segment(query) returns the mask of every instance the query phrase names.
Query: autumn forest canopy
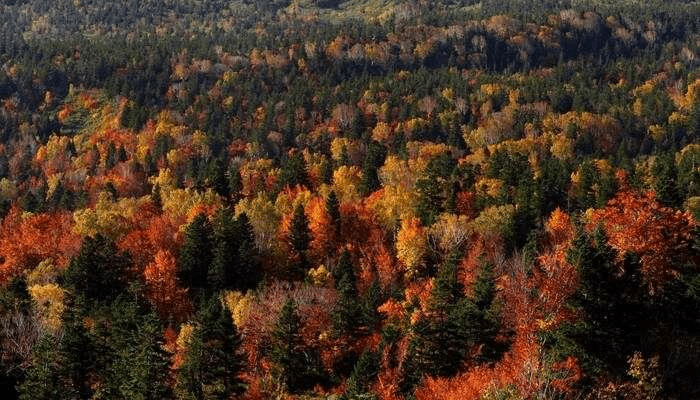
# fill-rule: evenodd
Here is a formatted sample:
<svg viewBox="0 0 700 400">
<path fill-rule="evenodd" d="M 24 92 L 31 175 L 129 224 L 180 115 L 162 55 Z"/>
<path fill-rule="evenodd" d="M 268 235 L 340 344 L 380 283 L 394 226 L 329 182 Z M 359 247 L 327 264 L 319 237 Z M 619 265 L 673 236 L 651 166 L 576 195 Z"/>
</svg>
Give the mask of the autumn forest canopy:
<svg viewBox="0 0 700 400">
<path fill-rule="evenodd" d="M 101 0 L 0 0 L 0 391 L 6 399 L 155 399 L 592 400 L 675 400 L 700 398 L 700 3 L 691 1 L 319 0 L 163 0 L 108 2 Z"/>
</svg>

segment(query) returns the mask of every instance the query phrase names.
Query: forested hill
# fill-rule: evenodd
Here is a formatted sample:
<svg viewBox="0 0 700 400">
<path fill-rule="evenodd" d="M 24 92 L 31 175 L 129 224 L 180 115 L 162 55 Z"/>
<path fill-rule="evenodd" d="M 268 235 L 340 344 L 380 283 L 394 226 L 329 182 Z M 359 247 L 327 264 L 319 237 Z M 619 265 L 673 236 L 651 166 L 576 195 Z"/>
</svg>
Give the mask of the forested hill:
<svg viewBox="0 0 700 400">
<path fill-rule="evenodd" d="M 0 0 L 0 392 L 19 399 L 520 399 L 700 399 L 700 104 L 700 2 L 532 1 L 259 0 L 207 1 Z"/>
</svg>

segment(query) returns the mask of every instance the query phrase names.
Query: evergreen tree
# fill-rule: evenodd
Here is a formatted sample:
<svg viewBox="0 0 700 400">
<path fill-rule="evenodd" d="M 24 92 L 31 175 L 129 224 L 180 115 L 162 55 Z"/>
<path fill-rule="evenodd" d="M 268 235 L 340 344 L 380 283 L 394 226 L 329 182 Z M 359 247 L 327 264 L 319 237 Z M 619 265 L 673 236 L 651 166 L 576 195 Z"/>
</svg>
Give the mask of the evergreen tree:
<svg viewBox="0 0 700 400">
<path fill-rule="evenodd" d="M 253 289 L 259 283 L 262 278 L 262 266 L 260 260 L 260 255 L 255 245 L 254 231 L 247 214 L 241 213 L 236 220 L 237 236 L 239 240 L 239 245 L 237 251 L 238 267 L 232 275 L 231 279 L 233 287 L 239 290 Z"/>
<path fill-rule="evenodd" d="M 178 277 L 185 287 L 197 288 L 203 288 L 207 282 L 208 271 L 212 260 L 212 229 L 205 214 L 199 214 L 186 228 L 184 234 L 184 241 L 180 250 L 179 259 L 180 269 L 178 272 Z"/>
<path fill-rule="evenodd" d="M 416 209 L 416 213 L 421 219 L 422 225 L 427 226 L 432 225 L 437 217 L 441 212 L 445 211 L 451 200 L 451 193 L 453 189 L 453 182 L 450 178 L 456 164 L 454 160 L 449 153 L 443 153 L 430 160 L 426 169 L 425 174 L 416 181 L 416 189 L 418 196 Z"/>
<path fill-rule="evenodd" d="M 336 288 L 338 292 L 338 301 L 331 313 L 334 327 L 337 332 L 341 334 L 346 333 L 358 328 L 361 323 L 361 310 L 356 287 L 356 280 L 353 267 L 351 263 L 349 253 L 346 248 L 342 253 L 337 266 L 334 271 L 334 278 L 336 282 Z"/>
<path fill-rule="evenodd" d="M 656 198 L 663 204 L 670 207 L 676 207 L 680 205 L 680 197 L 677 185 L 678 173 L 675 163 L 674 152 L 667 152 L 657 155 L 652 166 L 651 171 L 654 178 L 653 188 L 656 193 Z"/>
<path fill-rule="evenodd" d="M 207 181 L 209 186 L 218 194 L 224 198 L 227 198 L 231 192 L 229 187 L 230 181 L 227 177 L 224 162 L 221 158 L 217 157 L 210 162 L 207 169 Z"/>
<path fill-rule="evenodd" d="M 75 394 L 75 398 L 83 400 L 91 399 L 94 391 L 90 383 L 90 378 L 97 376 L 100 369 L 98 365 L 98 357 L 103 356 L 99 354 L 94 342 L 88 331 L 83 324 L 83 317 L 76 312 L 78 310 L 72 310 L 63 315 L 62 334 L 57 351 L 58 369 L 61 379 L 64 383 L 66 393 Z"/>
<path fill-rule="evenodd" d="M 287 299 L 282 309 L 279 317 L 272 333 L 272 350 L 270 356 L 275 368 L 274 372 L 284 386 L 291 392 L 298 390 L 304 386 L 305 371 L 309 368 L 306 353 L 300 333 L 300 319 L 297 313 L 296 306 L 292 299 Z"/>
<path fill-rule="evenodd" d="M 356 399 L 375 399 L 378 397 L 369 393 L 371 385 L 376 378 L 380 369 L 380 357 L 379 353 L 365 349 L 360 356 L 350 376 L 347 381 L 346 390 L 342 398 L 347 400 Z"/>
<path fill-rule="evenodd" d="M 207 275 L 208 285 L 215 289 L 232 288 L 242 290 L 254 288 L 260 280 L 260 271 L 259 256 L 254 246 L 254 239 L 252 227 L 246 214 L 244 212 L 236 219 L 228 209 L 220 209 L 214 217 L 213 239 L 214 243 L 212 263 Z"/>
<path fill-rule="evenodd" d="M 306 163 L 301 152 L 297 151 L 290 155 L 282 165 L 277 181 L 277 189 L 280 190 L 287 186 L 302 185 L 308 187 L 310 187 Z"/>
<path fill-rule="evenodd" d="M 288 241 L 292 250 L 296 253 L 296 260 L 293 260 L 292 270 L 290 271 L 289 278 L 293 280 L 302 280 L 305 274 L 308 264 L 306 253 L 308 249 L 311 238 L 308 219 L 305 213 L 303 206 L 299 204 L 294 211 L 288 236 Z"/>
<path fill-rule="evenodd" d="M 67 386 L 64 377 L 65 371 L 65 367 L 63 358 L 61 353 L 56 351 L 59 345 L 58 339 L 49 335 L 40 338 L 33 350 L 32 363 L 26 373 L 25 380 L 18 386 L 19 400 L 40 400 L 69 399 L 77 399 L 77 393 L 73 391 L 71 387 Z"/>
<path fill-rule="evenodd" d="M 96 397 L 131 399 L 164 399 L 170 397 L 170 391 L 167 384 L 169 359 L 167 353 L 163 350 L 162 327 L 157 318 L 143 298 L 141 301 L 121 298 L 112 304 L 109 317 L 109 329 L 103 340 L 107 342 L 107 348 L 100 348 L 95 351 L 107 353 L 110 358 L 108 364 L 101 373 L 104 377 L 104 383 Z"/>
<path fill-rule="evenodd" d="M 245 361 L 240 349 L 241 339 L 228 311 L 215 296 L 203 301 L 202 307 L 196 317 L 197 325 L 188 342 L 184 361 L 178 372 L 176 387 L 177 397 L 181 399 L 228 399 L 233 395 L 240 394 L 245 391 L 245 384 L 240 375 L 245 365 Z"/>
<path fill-rule="evenodd" d="M 339 203 L 338 199 L 336 195 L 335 191 L 331 191 L 328 196 L 326 200 L 325 207 L 333 225 L 336 236 L 337 238 L 340 234 L 341 230 L 341 217 Z"/>
<path fill-rule="evenodd" d="M 360 194 L 364 196 L 377 190 L 381 185 L 379 179 L 377 169 L 383 165 L 386 157 L 387 151 L 385 147 L 376 141 L 372 141 L 369 145 L 367 153 L 363 162 L 362 179 L 359 186 Z"/>
<path fill-rule="evenodd" d="M 120 252 L 113 241 L 101 235 L 98 235 L 94 238 L 90 237 L 85 238 L 77 255 L 72 258 L 63 276 L 67 286 L 73 290 L 73 295 L 78 298 L 80 302 L 85 301 L 89 304 L 81 304 L 86 307 L 91 303 L 106 303 L 111 301 L 124 291 L 126 287 L 126 272 L 131 262 L 128 254 Z"/>
</svg>

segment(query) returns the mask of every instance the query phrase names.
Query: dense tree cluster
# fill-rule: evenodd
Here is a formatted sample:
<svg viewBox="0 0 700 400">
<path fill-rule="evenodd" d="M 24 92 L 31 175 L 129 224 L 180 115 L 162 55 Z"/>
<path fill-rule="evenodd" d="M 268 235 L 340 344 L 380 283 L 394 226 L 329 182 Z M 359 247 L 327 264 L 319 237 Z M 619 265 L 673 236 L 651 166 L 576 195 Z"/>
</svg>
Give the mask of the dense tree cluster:
<svg viewBox="0 0 700 400">
<path fill-rule="evenodd" d="M 651 1 L 646 8 L 592 1 L 401 1 L 263 0 L 127 2 L 118 6 L 98 0 L 3 0 L 0 25 L 0 391 L 15 399 L 266 399 L 270 398 L 411 399 L 690 399 L 700 397 L 700 238 L 700 7 L 695 1 Z"/>
</svg>

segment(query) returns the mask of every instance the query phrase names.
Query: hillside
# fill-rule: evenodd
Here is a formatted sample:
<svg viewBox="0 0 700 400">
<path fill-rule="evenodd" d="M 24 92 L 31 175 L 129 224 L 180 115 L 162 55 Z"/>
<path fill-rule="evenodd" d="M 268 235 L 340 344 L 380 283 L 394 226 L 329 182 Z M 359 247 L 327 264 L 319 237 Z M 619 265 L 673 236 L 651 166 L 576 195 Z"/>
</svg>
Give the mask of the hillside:
<svg viewBox="0 0 700 400">
<path fill-rule="evenodd" d="M 700 239 L 700 2 L 524 1 L 274 0 L 197 1 L 3 0 L 0 7 L 0 388 L 11 399 L 614 399 L 691 399 L 700 397 Z"/>
</svg>

